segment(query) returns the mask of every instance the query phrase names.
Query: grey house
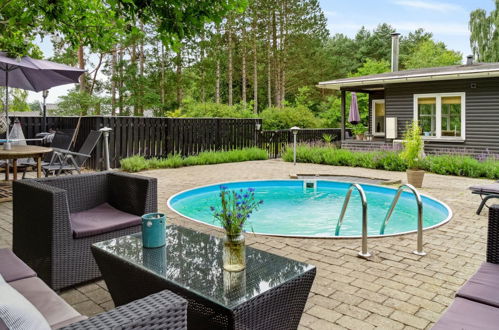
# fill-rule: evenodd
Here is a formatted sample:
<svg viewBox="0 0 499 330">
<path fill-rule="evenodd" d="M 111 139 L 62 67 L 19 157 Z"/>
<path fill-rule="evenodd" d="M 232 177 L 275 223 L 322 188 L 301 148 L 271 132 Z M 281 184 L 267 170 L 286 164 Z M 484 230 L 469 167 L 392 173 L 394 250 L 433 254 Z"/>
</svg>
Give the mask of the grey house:
<svg viewBox="0 0 499 330">
<path fill-rule="evenodd" d="M 422 128 L 426 151 L 431 153 L 440 152 L 461 152 L 473 154 L 488 152 L 499 155 L 499 63 L 473 63 L 472 58 L 468 57 L 467 64 L 461 65 L 411 70 L 397 71 L 397 53 L 392 54 L 392 72 L 367 76 L 348 78 L 322 82 L 318 83 L 319 88 L 329 89 L 341 91 L 342 103 L 342 140 L 347 145 L 349 140 L 345 140 L 345 118 L 349 118 L 345 108 L 346 92 L 357 92 L 369 94 L 369 132 L 373 137 L 373 141 L 363 143 L 370 146 L 390 143 L 401 139 L 407 124 L 412 120 L 418 120 Z"/>
</svg>

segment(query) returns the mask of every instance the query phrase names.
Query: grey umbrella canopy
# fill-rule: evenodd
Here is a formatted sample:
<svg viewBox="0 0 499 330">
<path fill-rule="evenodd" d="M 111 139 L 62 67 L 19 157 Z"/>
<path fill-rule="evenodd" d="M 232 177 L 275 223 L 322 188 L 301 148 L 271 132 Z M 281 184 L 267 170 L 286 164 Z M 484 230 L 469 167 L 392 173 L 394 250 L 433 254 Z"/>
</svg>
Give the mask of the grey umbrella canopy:
<svg viewBox="0 0 499 330">
<path fill-rule="evenodd" d="M 7 123 L 8 125 L 8 88 L 11 87 L 38 92 L 49 89 L 56 86 L 73 83 L 77 83 L 80 76 L 85 70 L 49 61 L 34 59 L 26 56 L 21 58 L 9 58 L 5 52 L 0 52 L 0 86 L 6 86 L 6 91 L 4 107 Z M 7 140 L 9 136 L 7 124 Z"/>
</svg>

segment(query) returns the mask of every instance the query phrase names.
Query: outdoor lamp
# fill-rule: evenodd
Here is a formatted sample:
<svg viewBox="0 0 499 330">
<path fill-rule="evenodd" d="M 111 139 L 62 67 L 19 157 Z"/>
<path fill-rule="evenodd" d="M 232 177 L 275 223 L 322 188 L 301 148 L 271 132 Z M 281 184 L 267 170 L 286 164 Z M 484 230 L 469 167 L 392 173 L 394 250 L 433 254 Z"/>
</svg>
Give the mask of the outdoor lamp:
<svg viewBox="0 0 499 330">
<path fill-rule="evenodd" d="M 293 127 L 289 129 L 293 134 L 293 162 L 295 166 L 296 164 L 296 155 L 297 139 L 297 135 L 300 128 L 296 126 Z"/>
<path fill-rule="evenodd" d="M 43 115 L 42 128 L 42 132 L 46 132 L 47 131 L 46 124 L 46 99 L 48 96 L 49 92 L 48 90 L 44 90 L 42 91 L 43 103 Z"/>
</svg>

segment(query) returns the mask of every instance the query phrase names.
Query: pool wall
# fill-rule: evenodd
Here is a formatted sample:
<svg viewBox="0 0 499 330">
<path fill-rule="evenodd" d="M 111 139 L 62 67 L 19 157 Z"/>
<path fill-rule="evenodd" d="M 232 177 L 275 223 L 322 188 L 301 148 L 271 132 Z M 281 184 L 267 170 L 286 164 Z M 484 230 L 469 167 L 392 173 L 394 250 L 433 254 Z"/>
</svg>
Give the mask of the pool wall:
<svg viewBox="0 0 499 330">
<path fill-rule="evenodd" d="M 273 179 L 271 180 L 230 181 L 201 186 L 184 190 L 175 194 L 168 199 L 167 204 L 168 208 L 177 214 L 189 220 L 214 228 L 221 229 L 220 226 L 192 218 L 178 211 L 171 205 L 178 200 L 201 192 L 205 192 L 218 191 L 221 185 L 229 185 L 228 189 L 248 188 L 248 183 L 251 183 L 251 187 L 256 188 L 260 186 L 269 186 L 269 182 L 279 186 L 302 187 L 304 182 L 310 180 L 277 180 Z M 451 220 L 453 216 L 453 212 L 447 204 L 425 194 L 419 193 L 425 204 L 431 204 L 439 208 L 444 208 L 448 214 L 447 218 L 437 224 L 426 227 L 423 230 L 425 231 L 439 227 L 445 224 Z M 255 231 L 250 233 L 261 235 L 279 237 L 314 238 L 323 238 L 346 239 L 361 238 L 361 236 L 347 236 L 341 235 L 337 236 L 325 235 L 305 235 L 289 234 L 263 233 Z M 367 192 L 371 190 L 389 190 L 394 192 L 398 189 L 379 185 L 367 184 L 361 183 L 361 187 Z M 368 238 L 376 238 L 405 235 L 418 232 L 415 230 L 379 235 L 374 235 L 370 234 Z M 333 183 L 343 185 L 347 188 L 352 182 L 347 182 L 323 180 L 315 180 L 320 182 Z M 402 194 L 409 194 L 407 191 Z"/>
</svg>

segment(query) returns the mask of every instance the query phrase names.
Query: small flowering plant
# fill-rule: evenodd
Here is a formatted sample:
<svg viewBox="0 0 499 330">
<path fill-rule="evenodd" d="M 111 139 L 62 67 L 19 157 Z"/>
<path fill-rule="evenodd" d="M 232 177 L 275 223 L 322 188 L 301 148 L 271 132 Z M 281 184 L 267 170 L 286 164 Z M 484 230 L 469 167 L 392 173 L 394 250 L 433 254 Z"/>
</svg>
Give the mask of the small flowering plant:
<svg viewBox="0 0 499 330">
<path fill-rule="evenodd" d="M 211 205 L 210 209 L 213 213 L 214 218 L 218 221 L 225 230 L 227 235 L 238 235 L 243 231 L 244 225 L 254 211 L 258 210 L 259 206 L 263 204 L 263 200 L 256 200 L 255 195 L 255 189 L 253 188 L 234 190 L 229 190 L 227 186 L 222 185 L 220 188 L 219 198 L 220 197 L 221 206 L 217 208 Z"/>
</svg>

